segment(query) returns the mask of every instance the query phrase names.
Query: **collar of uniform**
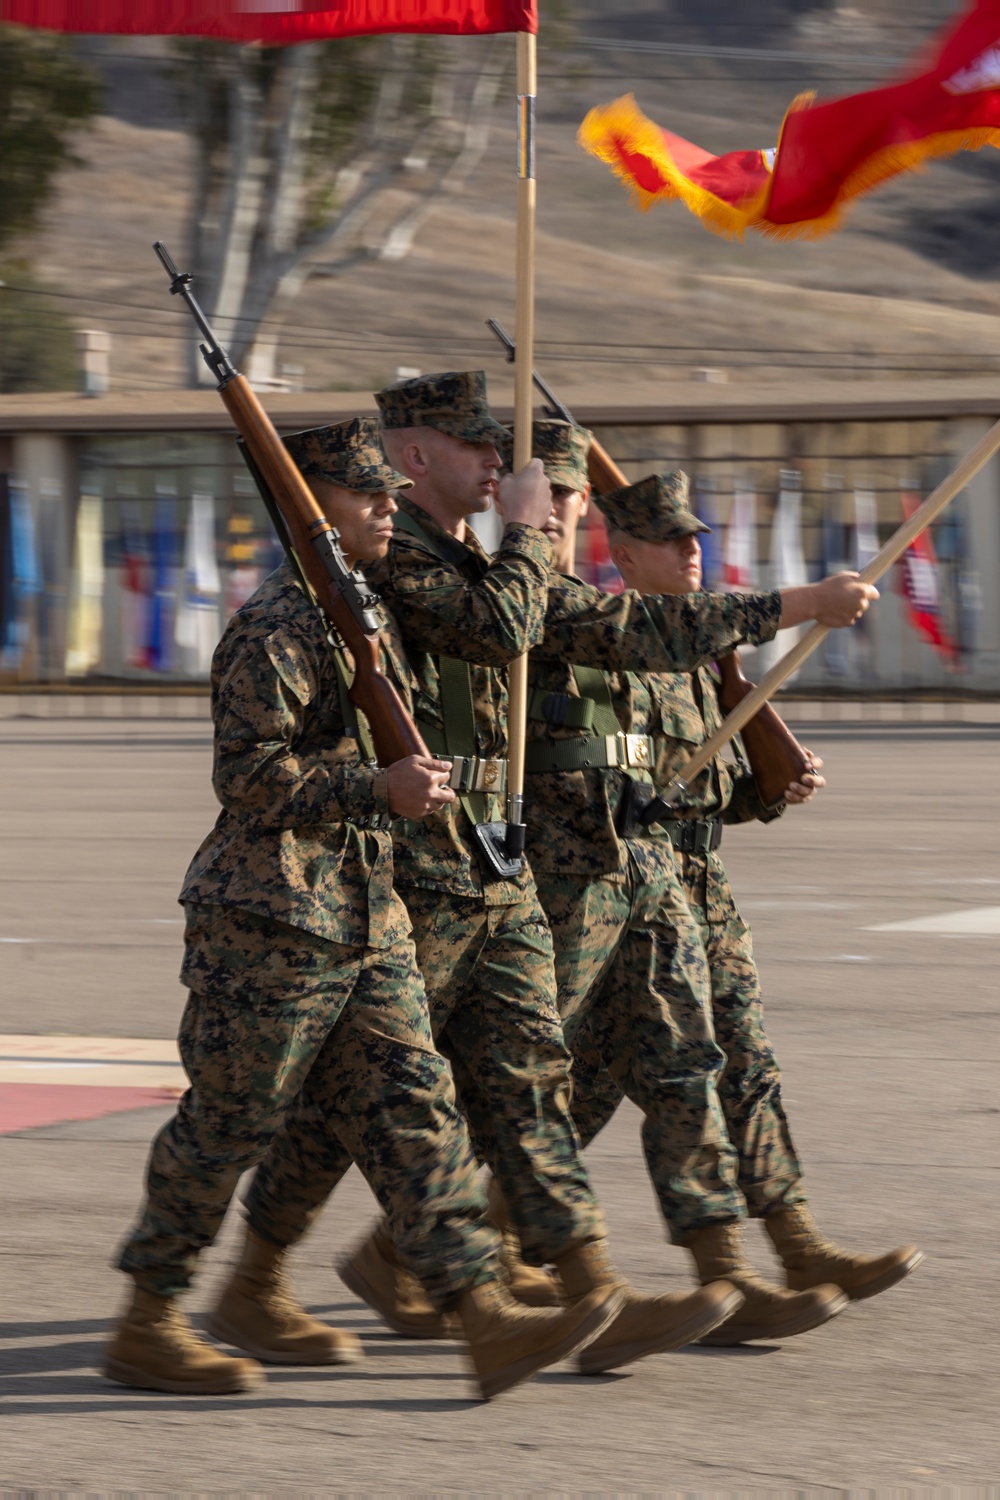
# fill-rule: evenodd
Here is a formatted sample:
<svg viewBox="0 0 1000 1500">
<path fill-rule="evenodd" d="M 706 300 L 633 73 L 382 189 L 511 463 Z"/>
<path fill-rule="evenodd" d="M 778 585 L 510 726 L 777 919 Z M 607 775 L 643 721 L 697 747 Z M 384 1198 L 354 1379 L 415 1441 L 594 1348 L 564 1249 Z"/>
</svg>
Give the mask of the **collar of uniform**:
<svg viewBox="0 0 1000 1500">
<path fill-rule="evenodd" d="M 464 547 L 477 558 L 488 563 L 491 560 L 467 522 L 465 536 L 461 543 L 451 533 L 447 531 L 424 509 L 407 498 L 402 492 L 395 496 L 399 509 L 407 514 L 418 523 L 431 539 L 442 543 L 447 547 Z"/>
</svg>

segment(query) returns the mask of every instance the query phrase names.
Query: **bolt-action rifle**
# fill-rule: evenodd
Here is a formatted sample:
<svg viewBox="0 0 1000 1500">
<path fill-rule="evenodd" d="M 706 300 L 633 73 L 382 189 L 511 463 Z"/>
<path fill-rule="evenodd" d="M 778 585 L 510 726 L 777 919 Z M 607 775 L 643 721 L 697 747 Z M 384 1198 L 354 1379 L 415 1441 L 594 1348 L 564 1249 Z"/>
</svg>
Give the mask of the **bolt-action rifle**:
<svg viewBox="0 0 1000 1500">
<path fill-rule="evenodd" d="M 787 787 L 812 769 L 812 760 L 770 703 L 766 703 L 740 730 L 743 747 L 760 796 L 765 806 L 772 807 L 782 800 Z M 734 650 L 716 661 L 720 676 L 719 703 L 727 715 L 755 686 L 743 674 L 738 651 Z M 588 452 L 588 471 L 591 482 L 599 494 L 627 485 L 629 480 L 595 437 Z M 533 371 L 533 382 L 543 397 L 546 416 L 578 425 L 570 411 L 538 374 Z M 488 319 L 487 325 L 505 348 L 509 363 L 514 360 L 515 344 L 495 319 Z"/>
<path fill-rule="evenodd" d="M 386 766 L 411 755 L 428 755 L 427 748 L 391 681 L 383 674 L 380 658 L 380 627 L 375 608 L 378 598 L 369 590 L 361 571 L 348 568 L 336 528 L 330 524 L 244 376 L 238 372 L 215 336 L 191 289 L 192 274 L 179 272 L 162 242 L 152 246 L 171 280 L 170 293 L 182 295 L 202 336 L 200 351 L 218 383 L 217 388 L 239 434 L 239 448 L 254 479 L 292 567 L 324 618 L 331 647 L 342 645 L 350 651 L 356 669 L 349 698 L 367 716 L 379 765 Z"/>
</svg>

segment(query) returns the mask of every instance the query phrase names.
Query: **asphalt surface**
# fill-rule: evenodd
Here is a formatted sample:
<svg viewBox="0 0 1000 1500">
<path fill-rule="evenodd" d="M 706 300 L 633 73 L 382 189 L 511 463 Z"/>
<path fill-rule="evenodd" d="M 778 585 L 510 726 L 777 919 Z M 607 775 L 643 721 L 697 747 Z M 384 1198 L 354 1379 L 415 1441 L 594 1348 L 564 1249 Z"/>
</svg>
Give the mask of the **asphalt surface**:
<svg viewBox="0 0 1000 1500">
<path fill-rule="evenodd" d="M 487 1407 L 475 1402 L 455 1345 L 397 1340 L 338 1283 L 332 1262 L 367 1227 L 373 1200 L 354 1172 L 295 1261 L 296 1286 L 311 1309 L 364 1336 L 366 1362 L 345 1371 L 277 1369 L 257 1396 L 196 1400 L 124 1391 L 103 1382 L 96 1367 L 124 1286 L 108 1262 L 137 1205 L 146 1146 L 166 1106 L 1 1137 L 0 1489 L 61 1491 L 466 1493 L 928 1490 L 995 1485 L 1000 1472 L 998 1323 L 996 1277 L 1000 1032 L 997 730 L 810 728 L 809 743 L 826 757 L 831 786 L 816 804 L 773 825 L 727 832 L 726 859 L 754 934 L 792 1122 L 817 1216 L 844 1243 L 873 1249 L 915 1239 L 928 1259 L 910 1282 L 785 1345 L 661 1355 L 613 1376 L 584 1380 L 563 1366 Z M 169 1039 L 180 1014 L 178 888 L 185 864 L 213 818 L 206 725 L 9 722 L 0 727 L 0 1032 Z M 690 1279 L 684 1253 L 666 1245 L 639 1151 L 637 1114 L 629 1108 L 596 1141 L 588 1157 L 609 1218 L 616 1260 L 648 1291 L 679 1289 Z M 195 1314 L 208 1306 L 234 1245 L 234 1214 L 190 1301 Z M 883 924 L 916 921 L 943 929 L 871 930 Z M 769 1265 L 762 1234 L 752 1225 L 754 1257 Z"/>
</svg>

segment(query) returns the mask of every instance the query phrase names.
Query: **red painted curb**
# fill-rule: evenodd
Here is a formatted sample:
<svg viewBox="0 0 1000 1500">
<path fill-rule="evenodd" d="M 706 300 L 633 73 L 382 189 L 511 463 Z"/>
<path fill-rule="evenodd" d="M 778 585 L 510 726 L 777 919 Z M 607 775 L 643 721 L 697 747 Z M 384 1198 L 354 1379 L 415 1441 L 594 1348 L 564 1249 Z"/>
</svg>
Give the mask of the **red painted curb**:
<svg viewBox="0 0 1000 1500">
<path fill-rule="evenodd" d="M 176 1101 L 179 1092 L 163 1088 L 140 1088 L 27 1083 L 23 1084 L 0 1084 L 0 1135 L 66 1122 L 93 1119 L 112 1114 Z"/>
</svg>

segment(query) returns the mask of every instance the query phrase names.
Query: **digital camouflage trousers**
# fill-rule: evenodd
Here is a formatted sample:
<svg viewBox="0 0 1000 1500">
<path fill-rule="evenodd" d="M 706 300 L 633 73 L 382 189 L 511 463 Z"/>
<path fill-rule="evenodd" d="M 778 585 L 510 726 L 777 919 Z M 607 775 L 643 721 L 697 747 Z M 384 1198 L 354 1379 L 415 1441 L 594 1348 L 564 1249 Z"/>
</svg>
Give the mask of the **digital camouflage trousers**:
<svg viewBox="0 0 1000 1500">
<path fill-rule="evenodd" d="M 765 1030 L 759 978 L 753 956 L 750 930 L 737 909 L 721 860 L 714 853 L 708 856 L 680 855 L 684 893 L 699 932 L 710 971 L 712 1021 L 716 1041 L 726 1060 L 716 1085 L 728 1136 L 738 1156 L 738 1184 L 751 1216 L 760 1217 L 776 1206 L 805 1202 L 800 1167 L 782 1102 L 780 1071 Z M 584 1144 L 588 1144 L 611 1118 L 626 1091 L 620 1065 L 605 1066 L 596 1032 L 586 1023 L 573 1042 L 573 1115 Z"/>
<path fill-rule="evenodd" d="M 736 1183 L 736 1155 L 727 1136 L 716 1087 L 725 1059 L 714 1037 L 710 1007 L 710 977 L 700 931 L 687 905 L 669 846 L 656 854 L 648 845 L 630 851 L 627 874 L 599 877 L 554 874 L 537 876 L 538 891 L 551 927 L 555 948 L 559 1007 L 566 1039 L 574 1056 L 573 1117 L 585 1146 L 596 1133 L 587 1114 L 589 1099 L 578 1114 L 575 1056 L 594 1054 L 605 1071 L 597 1074 L 610 1112 L 626 1094 L 643 1113 L 642 1142 L 647 1166 L 669 1231 L 676 1242 L 693 1228 L 746 1215 Z"/>
<path fill-rule="evenodd" d="M 180 1055 L 191 1084 L 172 1119 L 154 1139 L 147 1170 L 147 1199 L 140 1220 L 122 1249 L 118 1265 L 149 1291 L 172 1296 L 189 1285 L 199 1251 L 215 1239 L 241 1174 L 277 1151 L 294 1158 L 305 1176 L 314 1155 L 321 1165 L 323 1136 L 336 1131 L 340 1149 L 357 1162 L 388 1218 L 395 1238 L 438 1306 L 494 1272 L 499 1240 L 484 1217 L 486 1205 L 464 1121 L 457 1109 L 449 1068 L 433 1045 L 425 996 L 409 939 L 380 952 L 343 946 L 236 908 L 190 905 L 187 909 L 186 954 L 182 975 L 191 988 L 179 1035 Z"/>
<path fill-rule="evenodd" d="M 555 1007 L 552 944 L 542 911 L 534 897 L 505 907 L 485 907 L 482 902 L 411 887 L 403 893 L 413 925 L 417 960 L 425 980 L 435 1041 L 453 1068 L 461 1106 L 478 1149 L 496 1175 L 529 1262 L 546 1264 L 572 1245 L 605 1234 L 603 1217 L 592 1192 L 568 1106 L 570 1060 Z M 257 1173 L 245 1203 L 252 1228 L 278 1244 L 290 1244 L 300 1238 L 350 1165 L 350 1156 L 325 1119 L 323 1095 L 314 1091 L 311 1124 L 294 1143 L 282 1131 Z"/>
</svg>

